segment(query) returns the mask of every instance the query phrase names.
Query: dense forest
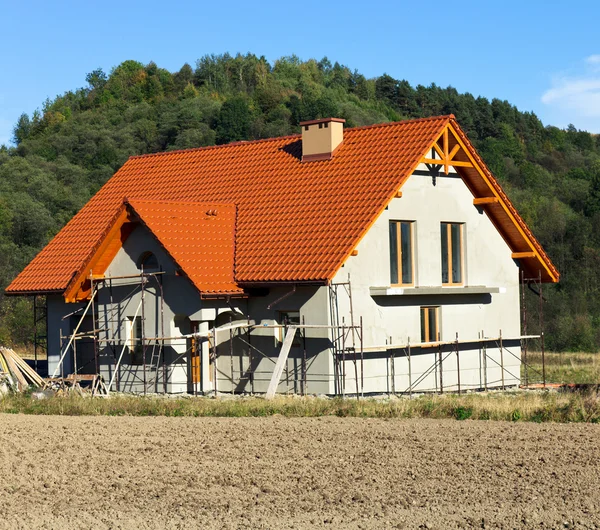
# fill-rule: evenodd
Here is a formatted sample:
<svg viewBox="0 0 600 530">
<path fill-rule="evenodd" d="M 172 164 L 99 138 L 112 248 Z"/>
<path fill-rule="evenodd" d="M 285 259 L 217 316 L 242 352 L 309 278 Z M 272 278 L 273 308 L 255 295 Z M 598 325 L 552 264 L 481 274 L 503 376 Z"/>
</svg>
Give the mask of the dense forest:
<svg viewBox="0 0 600 530">
<path fill-rule="evenodd" d="M 263 56 L 226 55 L 201 57 L 193 68 L 187 64 L 174 74 L 152 63 L 125 61 L 107 74 L 99 68 L 85 76 L 86 86 L 47 101 L 30 116 L 23 114 L 14 127 L 14 146 L 0 146 L 0 289 L 4 289 L 9 282 L 131 155 L 298 133 L 301 120 L 332 116 L 345 118 L 349 127 L 403 119 L 453 113 L 459 121 L 561 272 L 561 284 L 544 287 L 544 309 L 547 347 L 556 350 L 599 350 L 600 338 L 600 137 L 571 127 L 565 130 L 545 125 L 532 113 L 522 112 L 508 102 L 458 93 L 453 87 L 415 86 L 384 74 L 372 80 L 324 57 L 321 61 L 284 57 L 270 64 Z M 0 343 L 27 343 L 32 337 L 31 299 L 3 297 L 0 301 Z M 530 315 L 530 332 L 535 331 L 536 309 Z M 529 293 L 531 307 L 538 307 L 534 293 Z"/>
</svg>

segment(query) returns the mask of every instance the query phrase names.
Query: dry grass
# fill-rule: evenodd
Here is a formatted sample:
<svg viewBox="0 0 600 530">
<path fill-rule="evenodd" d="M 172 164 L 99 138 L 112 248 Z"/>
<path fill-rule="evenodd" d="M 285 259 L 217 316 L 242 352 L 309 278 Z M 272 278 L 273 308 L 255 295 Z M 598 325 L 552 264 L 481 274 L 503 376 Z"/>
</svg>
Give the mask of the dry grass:
<svg viewBox="0 0 600 530">
<path fill-rule="evenodd" d="M 271 401 L 255 397 L 221 398 L 175 398 L 114 395 L 107 399 L 95 399 L 70 395 L 37 400 L 26 394 L 0 397 L 0 412 L 34 414 L 81 415 L 174 416 L 206 416 L 237 417 L 283 415 L 289 417 L 339 416 L 390 418 L 444 418 L 546 422 L 600 422 L 600 396 L 596 390 L 578 392 L 530 391 L 435 395 L 420 396 L 413 399 L 332 399 L 308 397 L 280 397 Z M 545 353 L 547 382 L 563 383 L 596 384 L 600 381 L 600 356 L 590 353 Z M 541 379 L 541 353 L 529 352 L 528 357 L 530 383 Z"/>
<path fill-rule="evenodd" d="M 35 353 L 33 344 L 21 345 L 15 345 L 11 348 L 22 358 L 28 360 L 35 360 Z M 38 351 L 38 360 L 47 360 L 47 355 L 45 351 Z"/>
<path fill-rule="evenodd" d="M 0 412 L 10 413 L 72 415 L 179 416 L 213 416 L 226 417 L 269 416 L 277 414 L 292 417 L 340 416 L 386 418 L 444 418 L 515 421 L 556 422 L 600 422 L 600 400 L 597 393 L 522 392 L 515 392 L 457 395 L 423 396 L 412 399 L 341 399 L 282 397 L 269 401 L 254 397 L 229 399 L 141 397 L 135 396 L 113 396 L 107 399 L 82 398 L 74 395 L 36 400 L 27 395 L 8 395 L 0 399 Z"/>
<path fill-rule="evenodd" d="M 577 353 L 561 353 L 545 352 L 546 382 L 555 383 L 596 384 L 600 383 L 600 354 L 579 352 Z M 530 382 L 542 382 L 542 357 L 540 352 L 528 352 L 527 357 L 527 362 L 529 366 L 528 374 Z M 522 380 L 525 381 L 525 368 L 522 364 L 521 371 Z"/>
</svg>

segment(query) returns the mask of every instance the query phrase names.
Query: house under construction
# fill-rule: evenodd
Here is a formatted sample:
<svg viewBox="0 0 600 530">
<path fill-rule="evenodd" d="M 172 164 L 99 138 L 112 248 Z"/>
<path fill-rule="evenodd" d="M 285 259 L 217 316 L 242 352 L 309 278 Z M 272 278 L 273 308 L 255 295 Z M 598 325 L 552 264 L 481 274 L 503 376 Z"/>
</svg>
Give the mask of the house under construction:
<svg viewBox="0 0 600 530">
<path fill-rule="evenodd" d="M 301 135 L 132 157 L 11 283 L 6 294 L 44 297 L 49 373 L 59 378 L 71 374 L 101 374 L 110 390 L 133 392 L 204 393 L 212 392 L 303 393 L 337 395 L 390 392 L 400 393 L 504 387 L 519 385 L 522 347 L 520 282 L 558 282 L 558 272 L 452 116 L 445 116 L 344 130 L 344 120 L 332 118 L 301 123 Z"/>
</svg>

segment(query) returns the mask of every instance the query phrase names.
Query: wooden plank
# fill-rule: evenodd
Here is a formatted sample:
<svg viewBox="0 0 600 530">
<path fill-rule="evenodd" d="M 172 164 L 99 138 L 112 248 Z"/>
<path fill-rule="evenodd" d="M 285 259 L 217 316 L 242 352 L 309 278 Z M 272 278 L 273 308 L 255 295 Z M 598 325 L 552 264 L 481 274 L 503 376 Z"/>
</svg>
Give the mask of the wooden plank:
<svg viewBox="0 0 600 530">
<path fill-rule="evenodd" d="M 482 204 L 495 204 L 499 201 L 498 197 L 476 197 L 473 201 L 473 205 L 478 206 Z"/>
<path fill-rule="evenodd" d="M 10 349 L 4 349 L 3 353 L 6 357 L 7 353 L 12 359 L 23 374 L 25 376 L 30 379 L 33 384 L 44 387 L 45 383 L 41 377 L 20 357 L 17 353 Z"/>
<path fill-rule="evenodd" d="M 536 257 L 536 253 L 532 251 L 527 251 L 525 252 L 514 252 L 512 253 L 512 257 L 513 259 L 534 258 Z"/>
<path fill-rule="evenodd" d="M 461 161 L 455 160 L 449 162 L 449 165 L 457 167 L 473 167 L 472 163 L 465 161 Z M 420 161 L 423 163 L 433 165 L 444 165 L 444 160 L 440 160 L 427 158 L 424 158 Z"/>
<path fill-rule="evenodd" d="M 460 144 L 457 143 L 449 154 L 448 156 L 451 161 L 452 161 L 453 158 L 457 153 L 460 149 Z"/>
<path fill-rule="evenodd" d="M 8 365 L 10 371 L 12 376 L 16 378 L 19 384 L 19 390 L 23 390 L 27 388 L 28 384 L 17 365 L 14 361 L 10 356 L 4 355 L 5 360 Z"/>
<path fill-rule="evenodd" d="M 287 331 L 286 335 L 283 342 L 282 347 L 273 372 L 266 395 L 266 399 L 270 399 L 274 398 L 277 388 L 291 349 L 296 332 L 298 328 L 295 326 L 290 326 Z"/>
<path fill-rule="evenodd" d="M 473 199 L 473 203 L 475 206 L 480 205 L 491 204 L 498 203 L 499 201 L 498 197 L 478 197 L 480 198 L 475 198 Z"/>
</svg>

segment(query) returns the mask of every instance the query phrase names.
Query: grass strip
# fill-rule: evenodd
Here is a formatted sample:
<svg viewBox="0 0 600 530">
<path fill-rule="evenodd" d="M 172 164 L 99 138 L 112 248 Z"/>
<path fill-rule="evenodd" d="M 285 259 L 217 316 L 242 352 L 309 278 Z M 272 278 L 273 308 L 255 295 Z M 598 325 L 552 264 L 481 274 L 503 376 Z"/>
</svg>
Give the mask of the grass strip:
<svg viewBox="0 0 600 530">
<path fill-rule="evenodd" d="M 410 399 L 332 399 L 313 397 L 279 397 L 270 401 L 257 397 L 244 397 L 219 399 L 203 398 L 173 398 L 114 395 L 107 399 L 83 397 L 74 395 L 56 396 L 41 400 L 37 400 L 26 394 L 8 394 L 0 399 L 0 413 L 82 416 L 148 416 L 189 417 L 264 417 L 278 414 L 287 417 L 317 417 L 326 416 L 376 418 L 432 418 L 436 419 L 521 421 L 544 422 L 600 422 L 600 396 L 594 392 L 563 393 L 559 392 L 527 391 L 498 393 L 455 395 L 426 395 Z"/>
</svg>

